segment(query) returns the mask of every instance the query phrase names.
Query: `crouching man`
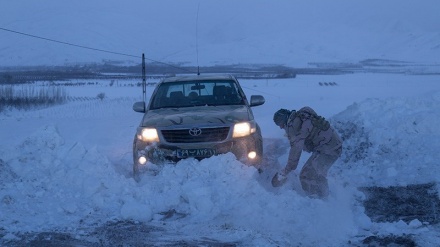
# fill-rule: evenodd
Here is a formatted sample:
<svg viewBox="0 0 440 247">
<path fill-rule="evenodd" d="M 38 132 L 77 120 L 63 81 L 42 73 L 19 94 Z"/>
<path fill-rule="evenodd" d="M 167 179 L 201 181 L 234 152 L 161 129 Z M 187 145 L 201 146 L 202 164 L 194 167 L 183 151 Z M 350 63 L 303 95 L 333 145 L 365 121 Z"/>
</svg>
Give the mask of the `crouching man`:
<svg viewBox="0 0 440 247">
<path fill-rule="evenodd" d="M 312 152 L 311 156 L 304 165 L 300 173 L 300 177 L 301 186 L 308 196 L 322 198 L 326 198 L 329 193 L 327 175 L 329 169 L 341 155 L 342 149 L 342 140 L 336 132 L 324 118 L 318 115 L 314 110 L 309 107 L 304 107 L 297 111 L 290 111 L 286 109 L 281 109 L 276 112 L 273 119 L 276 125 L 285 130 L 291 147 L 289 153 L 287 164 L 284 169 L 277 173 L 272 180 L 272 183 L 275 187 L 283 185 L 286 180 L 286 176 L 293 170 L 297 168 L 302 151 Z"/>
</svg>

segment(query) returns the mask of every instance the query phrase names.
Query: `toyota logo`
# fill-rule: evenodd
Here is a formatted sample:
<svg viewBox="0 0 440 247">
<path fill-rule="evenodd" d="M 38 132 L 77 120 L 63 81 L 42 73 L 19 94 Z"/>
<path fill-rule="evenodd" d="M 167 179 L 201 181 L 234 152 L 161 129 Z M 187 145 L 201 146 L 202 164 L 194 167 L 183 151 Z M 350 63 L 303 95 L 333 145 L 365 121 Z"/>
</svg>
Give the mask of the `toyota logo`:
<svg viewBox="0 0 440 247">
<path fill-rule="evenodd" d="M 192 128 L 189 130 L 189 134 L 192 136 L 198 136 L 202 134 L 202 130 L 199 128 Z"/>
</svg>

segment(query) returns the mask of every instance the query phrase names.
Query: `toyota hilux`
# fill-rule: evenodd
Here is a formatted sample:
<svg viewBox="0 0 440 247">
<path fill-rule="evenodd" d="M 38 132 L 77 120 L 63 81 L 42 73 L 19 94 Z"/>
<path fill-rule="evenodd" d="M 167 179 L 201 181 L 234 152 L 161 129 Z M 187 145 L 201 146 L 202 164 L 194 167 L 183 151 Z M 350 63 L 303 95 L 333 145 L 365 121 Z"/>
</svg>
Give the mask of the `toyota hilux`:
<svg viewBox="0 0 440 247">
<path fill-rule="evenodd" d="M 148 164 L 157 164 L 167 162 L 174 162 L 188 158 L 202 159 L 230 152 L 234 154 L 236 158 L 246 164 L 256 166 L 261 162 L 263 153 L 263 144 L 261 130 L 254 117 L 251 107 L 264 104 L 265 100 L 262 95 L 252 95 L 249 102 L 236 77 L 230 75 L 191 75 L 165 78 L 158 83 L 152 93 L 148 105 L 144 102 L 136 102 L 133 106 L 134 111 L 144 113 L 143 117 L 134 137 L 133 148 L 133 171 L 136 176 L 144 169 L 148 169 Z"/>
</svg>

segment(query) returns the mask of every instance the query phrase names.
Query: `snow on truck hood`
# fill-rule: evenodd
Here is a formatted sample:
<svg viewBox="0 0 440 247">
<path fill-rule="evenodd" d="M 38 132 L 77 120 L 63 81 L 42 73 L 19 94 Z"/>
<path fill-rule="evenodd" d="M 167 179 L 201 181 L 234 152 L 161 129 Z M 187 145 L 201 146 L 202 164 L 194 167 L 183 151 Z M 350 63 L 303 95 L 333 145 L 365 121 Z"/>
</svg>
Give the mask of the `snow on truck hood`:
<svg viewBox="0 0 440 247">
<path fill-rule="evenodd" d="M 237 105 L 229 106 L 200 106 L 194 107 L 172 108 L 153 110 L 148 111 L 145 115 L 142 122 L 142 126 L 147 127 L 151 126 L 158 127 L 164 127 L 176 125 L 206 124 L 226 124 L 252 120 L 249 112 L 246 106 Z"/>
</svg>

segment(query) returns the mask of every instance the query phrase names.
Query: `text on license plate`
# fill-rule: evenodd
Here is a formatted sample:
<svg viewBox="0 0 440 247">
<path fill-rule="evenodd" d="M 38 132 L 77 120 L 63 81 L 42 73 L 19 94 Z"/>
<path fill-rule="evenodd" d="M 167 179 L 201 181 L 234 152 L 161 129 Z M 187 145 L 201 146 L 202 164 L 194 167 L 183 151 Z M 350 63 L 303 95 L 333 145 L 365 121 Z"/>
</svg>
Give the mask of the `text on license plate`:
<svg viewBox="0 0 440 247">
<path fill-rule="evenodd" d="M 177 152 L 177 156 L 178 158 L 195 157 L 209 157 L 215 155 L 216 153 L 214 149 L 210 149 L 204 148 L 206 149 L 180 149 L 175 152 Z"/>
</svg>

